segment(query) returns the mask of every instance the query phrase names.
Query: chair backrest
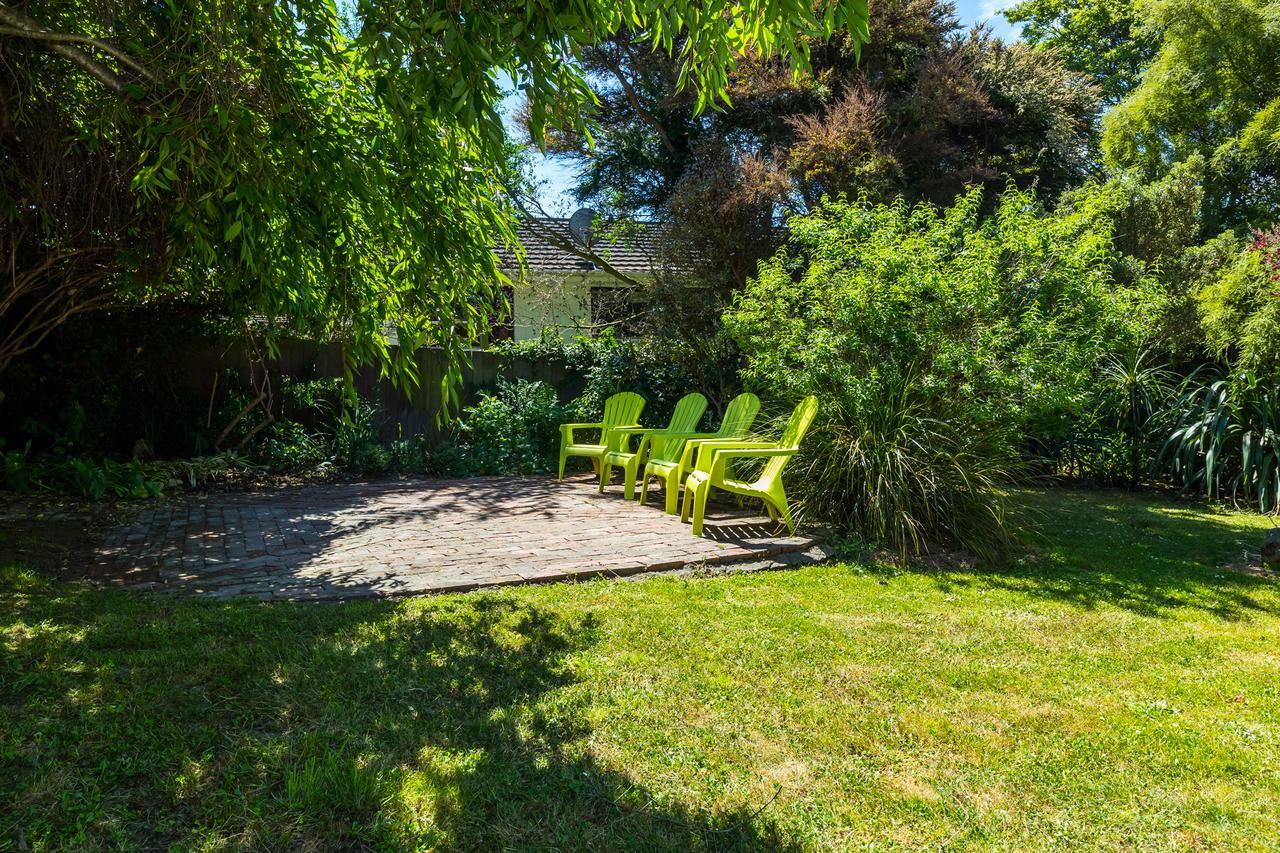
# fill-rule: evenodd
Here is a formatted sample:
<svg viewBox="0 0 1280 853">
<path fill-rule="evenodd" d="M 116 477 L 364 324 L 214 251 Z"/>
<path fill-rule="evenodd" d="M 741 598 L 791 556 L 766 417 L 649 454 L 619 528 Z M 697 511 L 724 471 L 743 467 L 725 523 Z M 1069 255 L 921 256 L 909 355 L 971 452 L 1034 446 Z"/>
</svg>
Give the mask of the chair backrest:
<svg viewBox="0 0 1280 853">
<path fill-rule="evenodd" d="M 818 408 L 818 399 L 811 395 L 802 400 L 796 407 L 788 421 L 781 438 L 778 443 L 779 448 L 796 451 L 800 443 L 816 415 Z M 770 481 L 780 475 L 790 457 L 781 456 L 770 459 L 761 472 L 760 481 Z"/>
<path fill-rule="evenodd" d="M 708 405 L 707 400 L 703 394 L 694 392 L 686 395 L 679 400 L 668 425 L 668 429 L 674 432 L 686 433 L 695 431 Z"/>
<path fill-rule="evenodd" d="M 621 392 L 608 397 L 605 402 L 602 420 L 605 430 L 615 427 L 635 424 L 645 404 L 644 398 L 634 392 Z"/>
<path fill-rule="evenodd" d="M 626 436 L 615 432 L 614 427 L 635 425 L 645 404 L 644 398 L 634 392 L 621 392 L 611 396 L 605 401 L 601 441 L 609 451 L 619 450 Z"/>
<path fill-rule="evenodd" d="M 761 407 L 761 402 L 755 394 L 749 393 L 742 393 L 733 398 L 727 407 L 720 427 L 716 435 L 721 438 L 741 438 L 746 436 L 749 432 Z"/>
<path fill-rule="evenodd" d="M 695 431 L 707 407 L 707 400 L 702 393 L 692 392 L 681 398 L 676 406 L 667 428 L 670 432 L 683 433 L 690 433 Z M 657 459 L 667 459 L 678 458 L 678 454 L 684 445 L 682 440 L 669 441 L 662 438 L 660 434 L 654 433 L 651 439 L 652 443 L 650 457 Z"/>
</svg>

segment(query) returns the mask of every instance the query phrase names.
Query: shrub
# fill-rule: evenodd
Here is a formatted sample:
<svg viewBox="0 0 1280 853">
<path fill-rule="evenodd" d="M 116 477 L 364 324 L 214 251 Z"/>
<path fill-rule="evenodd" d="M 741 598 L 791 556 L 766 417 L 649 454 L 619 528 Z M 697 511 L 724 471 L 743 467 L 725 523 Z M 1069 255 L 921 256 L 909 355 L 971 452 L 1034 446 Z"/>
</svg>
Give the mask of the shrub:
<svg viewBox="0 0 1280 853">
<path fill-rule="evenodd" d="M 558 402 L 555 390 L 543 382 L 498 380 L 495 394 L 481 394 L 479 401 L 463 411 L 456 428 L 459 460 L 451 463 L 467 474 L 524 474 L 549 472 L 556 469 L 559 444 L 559 424 L 570 419 L 564 407 Z"/>
<path fill-rule="evenodd" d="M 748 359 L 742 375 L 747 386 L 783 402 L 814 392 L 822 403 L 819 421 L 798 462 L 808 475 L 791 480 L 802 507 L 867 539 L 886 541 L 904 553 L 921 549 L 929 538 L 954 542 L 978 553 L 996 553 L 1005 539 L 997 483 L 1018 466 L 1022 436 L 1068 414 L 1086 412 L 1099 366 L 1111 350 L 1136 349 L 1160 306 L 1153 286 L 1144 279 L 1126 288 L 1111 275 L 1116 261 L 1109 215 L 1117 200 L 1108 192 L 1075 195 L 1071 209 L 1047 214 L 1030 194 L 1009 188 L 990 217 L 981 219 L 981 193 L 968 192 L 946 211 L 923 205 L 829 202 L 812 215 L 792 219 L 789 245 L 764 264 L 726 315 L 725 324 Z"/>
<path fill-rule="evenodd" d="M 1191 374 L 1168 412 L 1169 434 L 1153 466 L 1157 473 L 1167 473 L 1187 492 L 1198 491 L 1211 498 L 1226 496 L 1256 505 L 1264 512 L 1280 512 L 1280 382 L 1245 372 L 1226 378 L 1211 367 Z"/>
<path fill-rule="evenodd" d="M 1196 295 L 1207 342 L 1214 354 L 1229 361 L 1241 370 L 1265 374 L 1280 374 L 1280 240 L 1280 229 L 1257 234 L 1249 247 L 1211 283 Z"/>
<path fill-rule="evenodd" d="M 971 423 L 938 415 L 945 407 L 910 373 L 888 379 L 877 394 L 854 412 L 831 407 L 807 437 L 790 483 L 800 485 L 805 510 L 869 541 L 890 543 L 902 558 L 926 550 L 930 539 L 947 539 L 979 557 L 997 558 L 1008 540 L 998 488 L 1011 477 L 1016 462 L 997 433 L 974 428 Z"/>
<path fill-rule="evenodd" d="M 157 477 L 155 471 L 142 463 L 105 460 L 96 461 L 84 458 L 45 454 L 31 455 L 29 442 L 21 451 L 0 451 L 6 487 L 19 492 L 44 491 L 66 492 L 93 499 L 105 497 L 141 498 L 159 496 L 163 491 L 166 483 L 163 477 Z"/>
<path fill-rule="evenodd" d="M 390 468 L 391 454 L 383 444 L 378 423 L 378 410 L 374 405 L 362 399 L 358 399 L 336 423 L 333 444 L 334 461 L 343 471 L 360 476 L 368 476 L 384 473 Z"/>
<path fill-rule="evenodd" d="M 1135 488 L 1149 472 L 1151 462 L 1164 439 L 1160 423 L 1174 389 L 1175 376 L 1155 355 L 1152 349 L 1142 349 L 1130 354 L 1107 355 L 1099 367 L 1088 404 L 1082 414 L 1062 412 L 1057 429 L 1045 424 L 1030 442 L 1032 455 L 1054 464 L 1052 472 L 1104 484 L 1125 484 Z"/>
<path fill-rule="evenodd" d="M 333 440 L 322 433 L 309 430 L 296 421 L 286 419 L 276 421 L 264 430 L 266 437 L 255 450 L 254 455 L 257 460 L 271 471 L 280 472 L 313 471 L 323 468 L 331 462 L 333 454 Z"/>
<path fill-rule="evenodd" d="M 621 391 L 631 391 L 641 394 L 646 400 L 645 417 L 659 423 L 670 415 L 680 397 L 691 391 L 688 374 L 678 365 L 679 359 L 673 357 L 672 348 L 680 345 L 672 341 L 643 338 L 620 338 L 608 327 L 594 337 L 578 337 L 567 341 L 554 332 L 546 332 L 538 339 L 520 342 L 502 342 L 494 346 L 494 351 L 509 358 L 556 363 L 583 377 L 585 381 L 583 392 L 570 407 L 572 417 L 592 421 L 601 413 L 606 398 Z"/>
</svg>

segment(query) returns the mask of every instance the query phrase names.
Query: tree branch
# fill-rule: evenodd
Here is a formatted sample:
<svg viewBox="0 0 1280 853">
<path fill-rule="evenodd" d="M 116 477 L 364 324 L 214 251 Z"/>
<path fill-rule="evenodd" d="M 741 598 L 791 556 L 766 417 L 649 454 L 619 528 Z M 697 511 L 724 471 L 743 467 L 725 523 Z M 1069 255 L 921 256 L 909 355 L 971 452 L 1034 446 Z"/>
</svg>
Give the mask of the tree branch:
<svg viewBox="0 0 1280 853">
<path fill-rule="evenodd" d="M 628 101 L 643 121 L 655 130 L 664 146 L 669 153 L 674 153 L 675 149 L 665 128 L 649 110 L 642 105 L 634 88 L 626 77 L 619 62 L 606 55 L 602 52 L 603 61 L 618 81 Z"/>
<path fill-rule="evenodd" d="M 511 193 L 513 201 L 523 216 L 523 223 L 536 233 L 538 237 L 556 248 L 574 255 L 593 264 L 620 281 L 632 287 L 643 287 L 642 282 L 617 269 L 606 259 L 589 248 L 566 238 L 555 230 L 544 226 L 542 220 L 551 218 L 536 199 L 529 199 L 537 208 L 536 213 L 529 210 L 525 203 L 526 199 L 515 193 Z"/>
<path fill-rule="evenodd" d="M 85 51 L 72 45 L 83 44 L 110 56 L 123 65 L 149 81 L 155 81 L 155 77 L 147 68 L 123 51 L 99 39 L 78 34 L 57 32 L 50 30 L 22 12 L 0 2 L 0 35 L 18 38 L 23 38 L 46 43 L 50 52 L 76 65 L 116 94 L 125 95 L 126 83 L 114 70 Z"/>
</svg>

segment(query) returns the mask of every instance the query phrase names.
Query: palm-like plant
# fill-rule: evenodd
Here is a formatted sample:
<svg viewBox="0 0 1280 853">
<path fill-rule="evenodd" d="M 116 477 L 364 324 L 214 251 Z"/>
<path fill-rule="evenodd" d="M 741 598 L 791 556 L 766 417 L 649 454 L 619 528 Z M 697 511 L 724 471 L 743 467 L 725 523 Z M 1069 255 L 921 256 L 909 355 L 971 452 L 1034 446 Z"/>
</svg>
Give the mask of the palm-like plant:
<svg viewBox="0 0 1280 853">
<path fill-rule="evenodd" d="M 1256 504 L 1264 512 L 1280 512 L 1280 383 L 1246 372 L 1228 378 L 1211 368 L 1195 371 L 1185 383 L 1171 411 L 1171 430 L 1155 461 L 1154 469 L 1170 473 L 1186 493 L 1196 489 L 1209 497 L 1229 495 L 1235 500 Z"/>
<path fill-rule="evenodd" d="M 1156 362 L 1150 350 L 1142 348 L 1125 357 L 1110 355 L 1102 362 L 1100 380 L 1103 393 L 1096 419 L 1099 424 L 1120 435 L 1127 451 L 1128 463 L 1127 477 L 1130 485 L 1136 487 L 1141 481 L 1152 422 L 1164 407 L 1174 383 L 1173 375 L 1163 363 Z"/>
</svg>

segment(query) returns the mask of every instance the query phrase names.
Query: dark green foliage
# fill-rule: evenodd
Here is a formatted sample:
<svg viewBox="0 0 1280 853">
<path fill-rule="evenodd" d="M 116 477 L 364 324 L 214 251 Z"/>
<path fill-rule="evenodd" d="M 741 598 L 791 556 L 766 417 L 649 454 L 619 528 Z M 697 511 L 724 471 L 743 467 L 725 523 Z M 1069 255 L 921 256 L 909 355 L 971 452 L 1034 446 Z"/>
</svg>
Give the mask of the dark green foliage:
<svg viewBox="0 0 1280 853">
<path fill-rule="evenodd" d="M 323 433 L 310 431 L 297 421 L 281 420 L 272 424 L 266 432 L 266 437 L 254 453 L 255 458 L 272 471 L 283 472 L 317 470 L 330 462 L 331 443 Z"/>
<path fill-rule="evenodd" d="M 466 408 L 456 427 L 456 447 L 460 458 L 455 463 L 466 474 L 502 475 L 547 473 L 555 470 L 559 445 L 559 424 L 570 420 L 567 409 L 558 402 L 554 388 L 541 382 L 499 380 L 495 393 L 482 394 L 478 402 Z"/>
<path fill-rule="evenodd" d="M 29 456 L 29 446 L 21 451 L 0 451 L 0 458 L 3 462 L 4 484 L 8 489 L 19 492 L 45 491 L 66 492 L 94 499 L 110 496 L 120 498 L 139 498 L 156 497 L 162 493 L 166 484 L 165 480 L 156 478 L 156 471 L 138 462 L 117 462 L 107 459 L 96 461 L 75 457 L 63 457 L 51 455 Z"/>
<path fill-rule="evenodd" d="M 254 467 L 248 460 L 230 453 L 165 462 L 118 461 L 65 455 L 55 452 L 31 453 L 30 443 L 21 450 L 4 450 L 0 444 L 0 466 L 3 470 L 3 487 L 16 492 L 51 492 L 72 494 L 92 499 L 111 498 L 157 498 L 167 489 L 176 487 L 201 488 L 229 476 L 252 471 Z"/>
<path fill-rule="evenodd" d="M 609 328 L 594 337 L 578 337 L 568 341 L 553 333 L 547 333 L 538 339 L 520 342 L 505 342 L 495 347 L 499 353 L 535 361 L 548 361 L 562 365 L 585 378 L 585 388 L 571 407 L 575 419 L 587 421 L 598 419 L 606 398 L 621 391 L 634 391 L 645 398 L 644 422 L 665 424 L 678 400 L 691 390 L 705 390 L 691 387 L 690 377 L 680 366 L 674 352 L 681 344 L 668 340 L 645 338 L 620 338 Z M 712 390 L 706 396 L 723 404 L 727 397 Z"/>
<path fill-rule="evenodd" d="M 365 476 L 385 473 L 390 466 L 391 455 L 382 441 L 377 409 L 366 401 L 360 400 L 336 422 L 333 440 L 333 458 L 336 465 L 348 473 Z"/>
<path fill-rule="evenodd" d="M 1046 418 L 1040 422 L 1040 431 L 1028 437 L 1032 460 L 1047 473 L 1085 480 L 1097 484 L 1123 484 L 1135 487 L 1146 478 L 1152 460 L 1164 438 L 1160 431 L 1178 377 L 1149 349 L 1140 349 L 1128 355 L 1111 354 L 1105 357 L 1098 369 L 1087 406 L 1080 413 L 1060 412 L 1056 418 Z"/>
<path fill-rule="evenodd" d="M 1111 214 L 1118 201 L 1114 193 L 1096 187 L 1055 212 L 1045 211 L 1030 193 L 1007 189 L 992 216 L 982 217 L 979 192 L 964 194 L 950 207 L 833 203 L 811 216 L 791 219 L 791 241 L 746 288 L 724 320 L 748 359 L 742 378 L 765 398 L 785 402 L 813 392 L 822 403 L 819 418 L 797 464 L 806 473 L 788 482 L 813 519 L 831 521 L 870 541 L 885 542 L 901 553 L 920 551 L 932 541 L 955 542 L 978 554 L 996 554 L 1005 542 L 998 485 L 1018 468 L 1023 435 L 1089 411 L 1099 372 L 1113 351 L 1140 343 L 1161 301 L 1144 279 L 1127 286 L 1116 280 Z"/>
<path fill-rule="evenodd" d="M 1280 512 L 1280 382 L 1246 372 L 1226 377 L 1211 368 L 1191 374 L 1169 413 L 1170 432 L 1155 461 L 1155 471 L 1169 474 L 1187 492 L 1197 491 L 1210 498 L 1227 497 L 1258 506 L 1264 512 Z"/>
<path fill-rule="evenodd" d="M 218 321 L 205 316 L 201 308 L 189 304 L 163 308 L 123 310 L 72 319 L 37 351 L 13 363 L 4 376 L 0 406 L 0 437 L 16 447 L 31 441 L 33 452 L 51 451 L 63 455 L 129 458 L 143 442 L 146 454 L 161 457 L 204 455 L 213 449 L 206 423 L 208 400 L 188 390 L 180 378 L 196 342 L 222 330 Z"/>
</svg>

